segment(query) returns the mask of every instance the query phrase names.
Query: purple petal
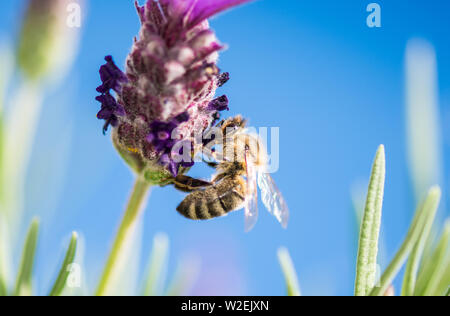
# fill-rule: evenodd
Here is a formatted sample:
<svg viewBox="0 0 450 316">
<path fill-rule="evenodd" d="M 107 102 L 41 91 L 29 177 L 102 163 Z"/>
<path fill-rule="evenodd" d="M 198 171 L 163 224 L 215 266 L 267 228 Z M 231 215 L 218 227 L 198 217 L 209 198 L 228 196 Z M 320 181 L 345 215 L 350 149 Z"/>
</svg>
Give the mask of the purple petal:
<svg viewBox="0 0 450 316">
<path fill-rule="evenodd" d="M 156 151 L 162 153 L 168 151 L 170 151 L 174 144 L 176 140 L 171 139 L 172 132 L 177 128 L 178 124 L 174 121 L 166 122 L 157 121 L 153 121 L 150 125 L 151 132 L 149 134 L 146 138 L 147 141 L 152 144 Z"/>
<path fill-rule="evenodd" d="M 165 154 L 160 157 L 159 162 L 162 166 L 166 167 L 169 172 L 175 177 L 178 175 L 178 171 L 179 165 L 174 162 L 170 157 L 168 154 Z"/>
<path fill-rule="evenodd" d="M 173 162 L 169 163 L 168 168 L 171 173 L 174 176 L 172 177 L 177 177 L 178 173 L 179 165 L 172 161 Z"/>
<path fill-rule="evenodd" d="M 119 104 L 113 96 L 108 93 L 106 93 L 96 97 L 96 100 L 101 103 L 102 103 L 101 109 L 104 110 L 108 109 L 107 110 L 113 114 L 119 115 L 120 116 L 125 115 L 125 111 L 123 107 Z"/>
<path fill-rule="evenodd" d="M 184 112 L 175 117 L 173 121 L 174 121 L 175 125 L 176 123 L 177 125 L 188 121 L 190 117 L 188 113 L 189 112 Z"/>
<path fill-rule="evenodd" d="M 169 132 L 165 131 L 161 131 L 157 133 L 158 135 L 158 139 L 162 141 L 165 141 L 170 138 L 170 136 Z"/>
<path fill-rule="evenodd" d="M 183 112 L 170 121 L 169 122 L 155 121 L 151 122 L 150 126 L 151 132 L 146 138 L 148 142 L 152 144 L 157 151 L 161 152 L 170 151 L 174 144 L 176 140 L 171 139 L 172 134 L 174 130 L 178 127 L 178 125 L 189 120 L 189 115 L 187 112 Z"/>
<path fill-rule="evenodd" d="M 220 111 L 229 110 L 228 104 L 229 106 L 229 101 L 226 95 L 224 95 L 222 96 L 217 98 L 211 101 L 208 106 L 208 109 L 212 111 Z"/>
<path fill-rule="evenodd" d="M 110 108 L 106 107 L 104 107 L 98 112 L 97 117 L 98 119 L 105 120 L 109 120 L 114 113 L 113 112 Z"/>
<path fill-rule="evenodd" d="M 124 109 L 116 100 L 113 96 L 107 92 L 97 97 L 96 96 L 96 100 L 101 103 L 101 110 L 97 113 L 97 118 L 106 121 L 103 129 L 103 133 L 107 133 L 106 132 L 110 124 L 114 127 L 118 124 L 118 116 L 122 116 L 126 114 Z"/>
<path fill-rule="evenodd" d="M 221 73 L 218 77 L 218 87 L 221 87 L 227 83 L 230 79 L 230 74 L 227 72 L 223 73 Z"/>
<path fill-rule="evenodd" d="M 107 63 L 101 66 L 99 71 L 102 83 L 102 85 L 97 88 L 97 92 L 104 93 L 108 92 L 112 89 L 118 92 L 121 82 L 125 82 L 127 80 L 125 75 L 115 64 L 111 56 L 105 56 L 105 60 Z"/>
<path fill-rule="evenodd" d="M 138 1 L 136 0 L 135 2 L 135 6 L 138 13 L 140 19 L 143 24 L 145 21 L 145 6 L 140 6 Z"/>
<path fill-rule="evenodd" d="M 159 159 L 159 164 L 160 164 L 165 167 L 167 167 L 172 161 L 172 160 L 169 155 L 170 154 L 163 154 Z"/>
<path fill-rule="evenodd" d="M 241 4 L 251 1 L 252 0 L 160 0 L 161 4 L 168 7 L 170 11 L 171 10 L 182 16 L 188 16 L 187 27 L 193 27 L 212 16 L 232 7 Z"/>
<path fill-rule="evenodd" d="M 177 126 L 178 125 L 174 122 L 168 122 L 156 121 L 152 121 L 150 125 L 150 130 L 151 128 L 152 132 L 157 133 L 163 131 L 168 132 L 170 135 Z"/>
<path fill-rule="evenodd" d="M 102 106 L 104 106 L 112 109 L 116 107 L 117 107 L 117 103 L 114 97 L 109 94 L 103 94 L 101 95 L 96 97 L 96 99 L 97 101 L 102 103 Z"/>
<path fill-rule="evenodd" d="M 150 133 L 147 137 L 146 139 L 148 141 L 146 142 L 153 143 L 156 138 L 155 134 L 154 133 Z"/>
</svg>

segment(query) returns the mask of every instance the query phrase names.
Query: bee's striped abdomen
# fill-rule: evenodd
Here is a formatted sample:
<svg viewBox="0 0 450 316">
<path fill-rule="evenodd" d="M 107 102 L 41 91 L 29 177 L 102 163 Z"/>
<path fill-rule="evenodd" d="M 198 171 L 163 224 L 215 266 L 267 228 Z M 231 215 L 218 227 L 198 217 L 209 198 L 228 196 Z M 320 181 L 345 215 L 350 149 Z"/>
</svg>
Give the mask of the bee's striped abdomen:
<svg viewBox="0 0 450 316">
<path fill-rule="evenodd" d="M 201 220 L 206 220 L 212 218 L 209 212 L 208 207 L 207 200 L 205 199 L 197 199 L 195 205 L 195 215 L 196 219 Z"/>
<path fill-rule="evenodd" d="M 194 192 L 190 194 L 178 205 L 177 210 L 180 214 L 189 219 L 197 219 L 197 214 L 196 216 L 197 210 L 196 211 L 197 205 L 197 200 L 201 200 L 201 193 L 199 190 L 198 192 Z"/>
<path fill-rule="evenodd" d="M 234 210 L 239 209 L 245 200 L 244 196 L 238 192 L 242 190 L 240 186 L 236 187 L 236 182 L 231 179 L 222 180 L 217 186 L 208 187 L 206 190 L 196 191 L 188 195 L 180 204 L 176 209 L 179 213 L 187 218 L 195 220 L 206 220 L 223 216 Z M 224 193 L 220 195 L 220 192 L 226 192 Z"/>
<path fill-rule="evenodd" d="M 215 199 L 215 200 L 208 202 L 208 210 L 210 217 L 211 218 L 215 218 L 223 216 L 227 214 L 227 212 L 224 208 L 222 203 L 220 202 L 219 198 Z"/>
</svg>

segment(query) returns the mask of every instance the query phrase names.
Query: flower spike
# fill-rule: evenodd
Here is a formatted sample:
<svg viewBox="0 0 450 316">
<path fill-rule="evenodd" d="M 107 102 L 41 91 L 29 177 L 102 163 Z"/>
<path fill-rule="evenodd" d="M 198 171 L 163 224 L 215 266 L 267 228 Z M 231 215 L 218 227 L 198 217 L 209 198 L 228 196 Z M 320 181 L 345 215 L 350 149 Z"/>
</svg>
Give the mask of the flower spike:
<svg viewBox="0 0 450 316">
<path fill-rule="evenodd" d="M 178 162 L 179 155 L 184 157 L 182 152 L 172 153 L 174 146 L 180 142 L 194 143 L 194 134 L 206 130 L 220 117 L 219 112 L 230 109 L 227 96 L 215 97 L 216 90 L 229 80 L 229 73 L 221 73 L 217 66 L 218 54 L 224 47 L 210 28 L 207 19 L 220 12 L 249 0 L 149 0 L 143 5 L 135 4 L 141 24 L 139 35 L 135 40 L 122 72 L 109 55 L 105 59 L 106 63 L 100 67 L 100 76 L 102 83 L 96 90 L 101 94 L 95 99 L 101 103 L 101 109 L 97 117 L 105 121 L 104 132 L 111 126 L 113 127 L 113 140 L 116 147 L 127 162 L 140 172 L 151 169 L 151 174 L 164 173 L 168 176 L 175 176 L 181 171 L 194 165 L 191 160 Z M 196 156 L 193 151 L 190 156 Z"/>
</svg>

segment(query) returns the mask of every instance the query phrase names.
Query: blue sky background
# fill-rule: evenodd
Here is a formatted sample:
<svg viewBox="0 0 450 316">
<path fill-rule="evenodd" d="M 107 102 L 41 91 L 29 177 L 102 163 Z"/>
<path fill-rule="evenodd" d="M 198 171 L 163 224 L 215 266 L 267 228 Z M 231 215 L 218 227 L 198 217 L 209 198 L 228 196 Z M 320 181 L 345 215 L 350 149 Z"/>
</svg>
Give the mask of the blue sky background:
<svg viewBox="0 0 450 316">
<path fill-rule="evenodd" d="M 439 69 L 439 96 L 445 160 L 444 180 L 448 180 L 450 133 L 450 88 L 449 3 L 445 1 L 377 1 L 382 7 L 382 28 L 372 30 L 366 26 L 366 7 L 371 1 L 260 0 L 223 14 L 213 20 L 212 26 L 221 40 L 230 46 L 221 56 L 219 68 L 231 73 L 231 81 L 220 91 L 227 94 L 231 102 L 231 115 L 240 113 L 249 118 L 253 126 L 279 126 L 281 135 L 281 167 L 274 177 L 287 199 L 291 212 L 290 226 L 286 232 L 264 209 L 254 230 L 248 234 L 244 233 L 242 212 L 206 223 L 189 222 L 174 211 L 184 195 L 171 188 L 155 188 L 151 195 L 144 219 L 142 267 L 149 253 L 155 232 L 164 231 L 170 236 L 171 248 L 169 272 L 173 272 L 178 259 L 185 254 L 199 255 L 202 262 L 202 273 L 193 293 L 207 295 L 284 295 L 284 281 L 277 262 L 276 251 L 279 246 L 288 246 L 296 266 L 304 294 L 352 295 L 356 254 L 356 233 L 350 192 L 355 184 L 367 182 L 373 158 L 379 144 L 385 144 L 387 152 L 387 175 L 383 227 L 387 258 L 391 258 L 405 235 L 415 206 L 407 165 L 405 126 L 404 59 L 406 42 L 413 37 L 425 38 L 435 47 Z M 62 254 L 62 247 L 72 230 L 80 231 L 85 242 L 85 260 L 89 282 L 94 286 L 120 218 L 133 180 L 130 172 L 113 149 L 109 137 L 101 134 L 102 123 L 94 118 L 99 106 L 94 100 L 99 82 L 98 69 L 105 55 L 110 54 L 122 65 L 140 26 L 131 0 L 111 1 L 95 0 L 86 3 L 80 51 L 73 69 L 64 83 L 48 92 L 27 181 L 27 216 L 41 215 L 43 226 L 37 268 L 41 289 L 45 289 Z M 3 39 L 15 40 L 24 1 L 2 1 L 0 5 L 0 34 Z M 208 176 L 208 168 L 195 168 L 193 175 Z M 445 200 L 449 196 L 447 187 L 443 184 Z"/>
</svg>

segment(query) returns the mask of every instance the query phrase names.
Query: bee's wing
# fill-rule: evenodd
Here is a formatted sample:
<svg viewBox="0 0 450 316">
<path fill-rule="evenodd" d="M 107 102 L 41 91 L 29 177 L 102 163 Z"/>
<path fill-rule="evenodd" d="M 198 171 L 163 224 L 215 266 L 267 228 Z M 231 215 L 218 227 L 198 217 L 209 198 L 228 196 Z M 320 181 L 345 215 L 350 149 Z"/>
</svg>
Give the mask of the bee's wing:
<svg viewBox="0 0 450 316">
<path fill-rule="evenodd" d="M 247 183 L 247 188 L 245 206 L 245 231 L 248 232 L 253 229 L 256 223 L 258 216 L 258 208 L 257 201 L 258 203 L 257 194 L 257 171 L 254 164 L 250 161 L 247 160 L 251 158 L 246 155 L 245 159 L 246 159 L 247 171 L 246 179 Z"/>
<path fill-rule="evenodd" d="M 260 172 L 258 178 L 258 184 L 260 188 L 261 192 L 261 198 L 268 211 L 273 215 L 274 215 L 284 228 L 287 228 L 289 217 L 289 211 L 286 203 L 281 193 L 277 187 L 272 177 L 267 173 Z"/>
</svg>

